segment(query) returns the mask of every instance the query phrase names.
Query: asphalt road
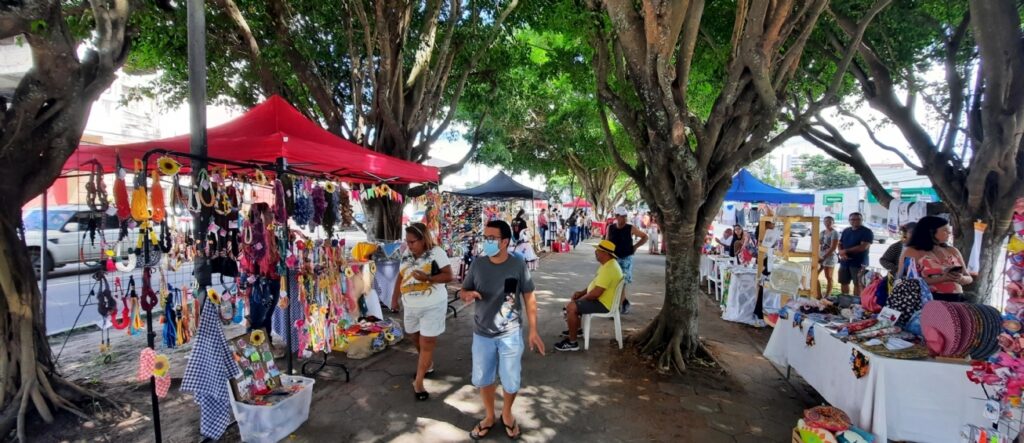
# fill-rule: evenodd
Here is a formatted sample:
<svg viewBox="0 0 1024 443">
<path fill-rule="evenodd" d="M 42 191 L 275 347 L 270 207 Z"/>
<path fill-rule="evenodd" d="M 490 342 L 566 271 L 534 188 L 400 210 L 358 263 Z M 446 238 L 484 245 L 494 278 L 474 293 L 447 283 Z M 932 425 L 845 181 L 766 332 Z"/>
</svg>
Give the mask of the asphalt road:
<svg viewBox="0 0 1024 443">
<path fill-rule="evenodd" d="M 68 265 L 54 270 L 48 275 L 46 293 L 46 326 L 48 335 L 54 335 L 71 329 L 96 325 L 100 318 L 97 309 L 95 297 L 89 297 L 90 291 L 97 290 L 96 282 L 92 277 L 96 269 L 80 265 Z M 190 265 L 185 265 L 177 272 L 168 276 L 168 281 L 175 286 L 188 283 L 192 270 Z M 108 281 L 113 286 L 115 277 L 121 277 L 125 290 L 131 274 L 136 278 L 137 289 L 141 290 L 141 269 L 130 274 L 119 272 L 108 274 Z M 115 291 L 114 295 L 118 302 L 118 316 L 123 306 L 120 297 Z M 154 278 L 154 286 L 159 282 Z M 87 304 L 83 309 L 81 304 Z"/>
</svg>

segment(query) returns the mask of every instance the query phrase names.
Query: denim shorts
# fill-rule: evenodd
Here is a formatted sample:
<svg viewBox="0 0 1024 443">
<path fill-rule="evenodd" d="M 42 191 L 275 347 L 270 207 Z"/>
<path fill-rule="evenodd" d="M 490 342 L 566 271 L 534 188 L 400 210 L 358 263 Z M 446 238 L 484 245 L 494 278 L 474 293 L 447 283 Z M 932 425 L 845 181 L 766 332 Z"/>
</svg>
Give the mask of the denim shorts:
<svg viewBox="0 0 1024 443">
<path fill-rule="evenodd" d="M 633 255 L 617 259 L 618 264 L 619 264 L 623 274 L 623 277 L 626 283 L 633 283 L 632 267 L 633 268 Z"/>
<path fill-rule="evenodd" d="M 472 384 L 478 388 L 488 387 L 495 383 L 496 377 L 500 378 L 504 392 L 510 394 L 516 394 L 520 388 L 521 378 L 521 361 L 524 350 L 524 343 L 521 329 L 504 336 L 492 338 L 474 334 L 472 346 Z"/>
</svg>

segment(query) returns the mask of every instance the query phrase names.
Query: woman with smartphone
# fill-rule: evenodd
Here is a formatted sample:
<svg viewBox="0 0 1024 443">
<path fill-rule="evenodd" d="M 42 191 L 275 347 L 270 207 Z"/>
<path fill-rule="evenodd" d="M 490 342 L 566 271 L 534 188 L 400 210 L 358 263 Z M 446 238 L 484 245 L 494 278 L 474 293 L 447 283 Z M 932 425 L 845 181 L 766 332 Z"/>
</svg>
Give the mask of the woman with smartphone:
<svg viewBox="0 0 1024 443">
<path fill-rule="evenodd" d="M 400 298 L 404 315 L 404 324 L 407 335 L 417 349 L 418 361 L 415 378 L 413 384 L 415 398 L 421 401 L 429 399 L 429 395 L 424 386 L 424 377 L 433 371 L 433 354 L 438 338 L 445 330 L 448 294 L 446 284 L 454 278 L 448 257 L 443 249 L 435 244 L 429 231 L 424 223 L 412 223 L 405 230 L 405 239 L 408 251 L 402 262 L 396 283 L 391 306 L 396 306 Z"/>
<path fill-rule="evenodd" d="M 954 302 L 964 302 L 963 287 L 973 282 L 972 276 L 965 272 L 965 262 L 959 250 L 949 244 L 952 236 L 952 229 L 947 220 L 934 216 L 926 216 L 918 221 L 901 255 L 898 275 L 904 275 L 907 258 L 911 259 L 916 266 L 920 276 L 927 282 L 935 300 Z"/>
</svg>

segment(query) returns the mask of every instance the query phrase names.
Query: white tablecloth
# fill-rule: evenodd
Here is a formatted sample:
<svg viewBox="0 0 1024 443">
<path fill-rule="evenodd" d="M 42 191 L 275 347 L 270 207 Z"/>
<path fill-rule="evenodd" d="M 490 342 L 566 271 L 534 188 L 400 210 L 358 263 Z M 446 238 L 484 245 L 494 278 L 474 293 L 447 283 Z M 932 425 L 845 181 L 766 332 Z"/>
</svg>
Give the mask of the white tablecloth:
<svg viewBox="0 0 1024 443">
<path fill-rule="evenodd" d="M 968 423 L 987 427 L 991 422 L 984 418 L 984 394 L 981 387 L 970 382 L 966 377 L 967 365 L 947 363 L 928 360 L 903 360 L 886 358 L 863 351 L 870 364 L 869 374 L 858 380 L 853 373 L 850 362 L 852 349 L 860 348 L 832 337 L 822 326 L 815 326 L 815 345 L 809 348 L 805 343 L 806 331 L 814 323 L 805 319 L 803 331 L 793 326 L 792 318 L 779 320 L 764 352 L 767 358 L 778 365 L 794 369 L 831 404 L 847 412 L 855 424 L 876 434 L 883 443 L 887 439 L 934 443 L 959 443 L 959 429 Z"/>
<path fill-rule="evenodd" d="M 728 289 L 724 298 L 725 308 L 722 315 L 724 320 L 755 325 L 754 313 L 757 297 L 756 270 L 742 267 L 734 267 L 729 270 L 729 282 L 726 286 Z"/>
<path fill-rule="evenodd" d="M 713 260 L 711 255 L 706 255 L 702 254 L 700 257 L 699 268 L 699 276 L 702 280 L 707 277 L 711 275 L 711 271 L 713 270 Z"/>
</svg>

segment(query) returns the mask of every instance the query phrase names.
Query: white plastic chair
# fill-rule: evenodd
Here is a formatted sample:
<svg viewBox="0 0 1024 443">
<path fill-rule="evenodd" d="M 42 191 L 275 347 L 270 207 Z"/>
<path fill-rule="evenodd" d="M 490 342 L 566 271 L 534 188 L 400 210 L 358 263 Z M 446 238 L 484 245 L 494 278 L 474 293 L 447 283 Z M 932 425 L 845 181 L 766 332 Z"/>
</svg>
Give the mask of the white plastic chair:
<svg viewBox="0 0 1024 443">
<path fill-rule="evenodd" d="M 620 308 L 622 297 L 626 283 L 624 278 L 620 280 L 616 287 L 612 305 L 608 313 L 594 314 L 586 314 L 582 316 L 582 321 L 584 341 L 584 350 L 588 350 L 589 346 L 591 325 L 591 317 L 609 318 L 610 317 L 614 319 L 615 337 L 619 345 L 619 349 L 623 348 L 622 332 L 620 314 Z"/>
</svg>

